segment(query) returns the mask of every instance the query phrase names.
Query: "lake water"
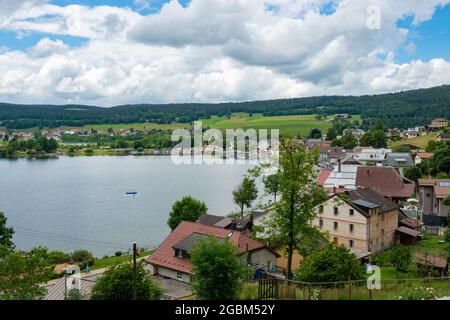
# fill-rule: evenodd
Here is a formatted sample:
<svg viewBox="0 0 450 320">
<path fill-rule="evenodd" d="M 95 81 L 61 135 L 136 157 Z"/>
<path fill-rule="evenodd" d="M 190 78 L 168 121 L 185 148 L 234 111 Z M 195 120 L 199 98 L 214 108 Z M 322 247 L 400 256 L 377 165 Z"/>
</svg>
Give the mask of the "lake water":
<svg viewBox="0 0 450 320">
<path fill-rule="evenodd" d="M 62 157 L 54 160 L 0 160 L 0 210 L 6 213 L 9 225 L 13 226 L 16 231 L 14 240 L 18 249 L 26 249 L 41 245 L 53 250 L 71 251 L 85 247 L 97 256 L 110 255 L 119 250 L 126 251 L 135 240 L 140 247 L 155 247 L 170 233 L 166 222 L 173 203 L 187 194 L 206 202 L 210 214 L 225 215 L 238 209 L 232 200 L 232 191 L 240 182 L 243 174 L 247 172 L 249 165 L 174 165 L 169 157 Z M 124 193 L 131 190 L 138 191 L 137 196 L 128 196 Z"/>
</svg>

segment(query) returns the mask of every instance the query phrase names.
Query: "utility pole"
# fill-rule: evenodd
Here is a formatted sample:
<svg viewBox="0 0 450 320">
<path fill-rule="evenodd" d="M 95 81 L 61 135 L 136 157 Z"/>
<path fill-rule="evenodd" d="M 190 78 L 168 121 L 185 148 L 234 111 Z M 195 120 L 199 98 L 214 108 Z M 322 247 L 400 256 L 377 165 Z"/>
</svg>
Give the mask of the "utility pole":
<svg viewBox="0 0 450 320">
<path fill-rule="evenodd" d="M 137 261 L 136 263 L 137 255 L 137 245 L 135 241 L 133 244 L 133 300 L 137 300 L 137 278 L 136 280 L 137 274 Z"/>
</svg>

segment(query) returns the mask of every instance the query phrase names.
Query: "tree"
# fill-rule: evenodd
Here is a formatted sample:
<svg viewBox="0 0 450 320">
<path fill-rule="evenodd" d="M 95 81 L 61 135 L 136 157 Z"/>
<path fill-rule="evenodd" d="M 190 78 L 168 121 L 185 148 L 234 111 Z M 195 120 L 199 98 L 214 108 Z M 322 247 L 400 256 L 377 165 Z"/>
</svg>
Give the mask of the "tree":
<svg viewBox="0 0 450 320">
<path fill-rule="evenodd" d="M 317 128 L 313 128 L 315 129 L 311 129 L 310 134 L 309 132 L 308 138 L 313 139 L 321 139 L 322 137 L 322 132 Z"/>
<path fill-rule="evenodd" d="M 296 270 L 295 277 L 296 280 L 306 282 L 336 282 L 352 280 L 359 280 L 364 279 L 364 269 L 360 262 L 358 261 L 356 256 L 343 246 L 335 246 L 330 244 L 325 247 L 304 258 L 300 263 L 300 268 Z"/>
<path fill-rule="evenodd" d="M 412 255 L 411 254 L 411 250 L 407 247 L 403 245 L 397 245 L 392 248 L 392 249 L 390 253 L 391 261 L 397 272 L 405 273 L 408 272 L 409 266 L 411 262 Z"/>
<path fill-rule="evenodd" d="M 71 256 L 71 260 L 76 263 L 80 263 L 81 264 L 81 268 L 87 268 L 85 267 L 94 265 L 95 261 L 93 256 L 92 253 L 86 250 L 77 250 L 73 252 Z"/>
<path fill-rule="evenodd" d="M 220 241 L 213 237 L 209 237 L 206 239 L 200 240 L 193 248 L 190 252 L 190 260 L 192 264 L 192 271 L 191 280 L 193 291 L 199 299 L 212 300 L 230 300 L 236 298 L 239 291 L 241 280 L 243 280 L 248 276 L 246 263 L 244 257 L 240 256 L 236 247 L 227 239 Z"/>
<path fill-rule="evenodd" d="M 375 119 L 372 124 L 371 129 L 371 131 L 386 131 L 385 126 L 382 120 L 380 119 Z"/>
<path fill-rule="evenodd" d="M 233 191 L 233 198 L 235 203 L 240 207 L 241 213 L 241 218 L 244 219 L 244 207 L 249 208 L 254 200 L 257 198 L 258 192 L 254 180 L 246 176 L 245 176 L 242 182 L 237 189 Z"/>
<path fill-rule="evenodd" d="M 416 166 L 413 166 L 413 167 L 405 169 L 404 174 L 404 175 L 406 178 L 416 182 L 422 177 L 422 172 L 420 168 Z"/>
<path fill-rule="evenodd" d="M 376 148 L 383 148 L 387 147 L 387 139 L 385 134 L 384 131 L 380 130 L 375 130 L 377 131 L 370 131 L 366 132 L 360 142 L 360 145 L 366 146 L 370 146 Z"/>
<path fill-rule="evenodd" d="M 4 250 L 9 251 L 13 251 L 15 247 L 15 246 L 12 240 L 14 232 L 14 229 L 6 226 L 7 220 L 6 215 L 2 212 L 0 212 L 0 245 L 3 249 Z"/>
<path fill-rule="evenodd" d="M 190 221 L 194 222 L 202 215 L 207 213 L 208 209 L 204 202 L 197 200 L 190 196 L 186 196 L 180 200 L 176 201 L 172 207 L 168 221 L 169 227 L 173 230 L 183 221 Z"/>
<path fill-rule="evenodd" d="M 439 172 L 446 172 L 444 173 L 449 174 L 450 172 L 450 157 L 446 157 L 442 159 L 437 163 L 437 168 Z"/>
<path fill-rule="evenodd" d="M 358 139 L 354 136 L 350 130 L 347 130 L 344 134 L 340 140 L 340 145 L 345 149 L 351 149 L 355 148 L 358 144 Z"/>
<path fill-rule="evenodd" d="M 0 259 L 0 300 L 34 300 L 41 299 L 46 295 L 46 290 L 40 285 L 49 280 L 52 273 L 52 271 L 47 265 L 48 258 L 47 249 L 38 247 L 25 254 L 18 252 L 12 252 Z"/>
<path fill-rule="evenodd" d="M 275 175 L 270 175 L 263 178 L 264 188 L 265 188 L 265 192 L 274 196 L 274 203 L 276 203 L 277 197 L 278 192 L 279 194 L 280 188 L 278 176 L 279 175 L 273 174 Z"/>
<path fill-rule="evenodd" d="M 156 282 L 149 278 L 142 261 L 137 265 L 136 272 L 136 282 L 134 280 L 133 273 L 133 267 L 131 263 L 124 263 L 115 265 L 111 267 L 105 272 L 103 276 L 98 279 L 92 291 L 91 298 L 93 300 L 133 300 L 133 285 L 136 283 L 137 289 L 137 300 L 159 300 L 162 296 L 162 290 Z"/>
<path fill-rule="evenodd" d="M 287 246 L 287 253 L 288 277 L 292 279 L 292 257 L 295 249 L 300 251 L 306 238 L 311 237 L 308 241 L 311 247 L 311 241 L 318 242 L 321 240 L 318 233 L 312 230 L 311 222 L 316 215 L 314 208 L 325 199 L 325 195 L 322 189 L 316 185 L 315 173 L 316 175 L 315 167 L 318 161 L 319 154 L 318 150 L 307 151 L 302 145 L 292 140 L 283 140 L 280 147 L 280 155 L 278 176 L 280 187 L 281 198 L 276 205 L 275 211 L 263 226 L 273 243 L 280 245 Z"/>
</svg>

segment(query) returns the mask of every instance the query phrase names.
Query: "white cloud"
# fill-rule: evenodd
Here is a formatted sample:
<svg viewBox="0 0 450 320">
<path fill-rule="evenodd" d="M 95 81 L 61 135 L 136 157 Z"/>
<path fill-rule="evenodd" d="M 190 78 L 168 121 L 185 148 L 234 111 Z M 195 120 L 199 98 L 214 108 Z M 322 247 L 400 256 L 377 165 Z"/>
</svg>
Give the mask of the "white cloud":
<svg viewBox="0 0 450 320">
<path fill-rule="evenodd" d="M 88 7 L 73 5 L 62 7 L 36 0 L 27 2 L 26 7 L 10 5 L 0 10 L 0 16 L 12 13 L 0 28 L 19 32 L 43 32 L 48 34 L 86 37 L 90 41 L 81 47 L 73 48 L 63 41 L 44 38 L 27 51 L 14 51 L 3 48 L 0 55 L 0 100 L 22 102 L 84 103 L 106 105 L 125 103 L 156 102 L 226 101 L 279 98 L 327 94 L 359 94 L 385 92 L 431 86 L 450 82 L 450 62 L 440 59 L 428 61 L 412 61 L 406 64 L 395 63 L 394 55 L 398 48 L 414 49 L 414 45 L 408 37 L 408 30 L 399 29 L 396 25 L 397 20 L 413 14 L 416 24 L 432 18 L 436 6 L 450 2 L 442 0 L 389 1 L 385 0 L 334 1 L 334 11 L 323 16 L 319 9 L 333 1 L 325 0 L 193 0 L 186 9 L 174 0 L 164 6 L 159 13 L 145 16 L 126 8 L 104 6 Z M 381 10 L 381 30 L 369 30 L 366 25 L 368 5 L 378 5 Z M 144 7 L 145 2 L 135 3 Z"/>
</svg>

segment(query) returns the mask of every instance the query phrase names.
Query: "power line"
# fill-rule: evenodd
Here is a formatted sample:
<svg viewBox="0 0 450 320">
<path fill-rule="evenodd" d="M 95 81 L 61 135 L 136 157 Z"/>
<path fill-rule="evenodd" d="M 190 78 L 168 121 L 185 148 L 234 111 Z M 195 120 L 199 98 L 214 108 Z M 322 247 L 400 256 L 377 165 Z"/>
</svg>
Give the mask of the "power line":
<svg viewBox="0 0 450 320">
<path fill-rule="evenodd" d="M 73 237 L 70 237 L 62 235 L 39 231 L 31 229 L 23 228 L 16 228 L 16 234 L 25 237 L 32 237 L 42 239 L 57 241 L 72 243 L 76 243 L 93 244 L 99 246 L 107 247 L 112 248 L 128 248 L 128 245 L 118 244 L 120 243 L 109 242 L 89 239 Z"/>
</svg>

